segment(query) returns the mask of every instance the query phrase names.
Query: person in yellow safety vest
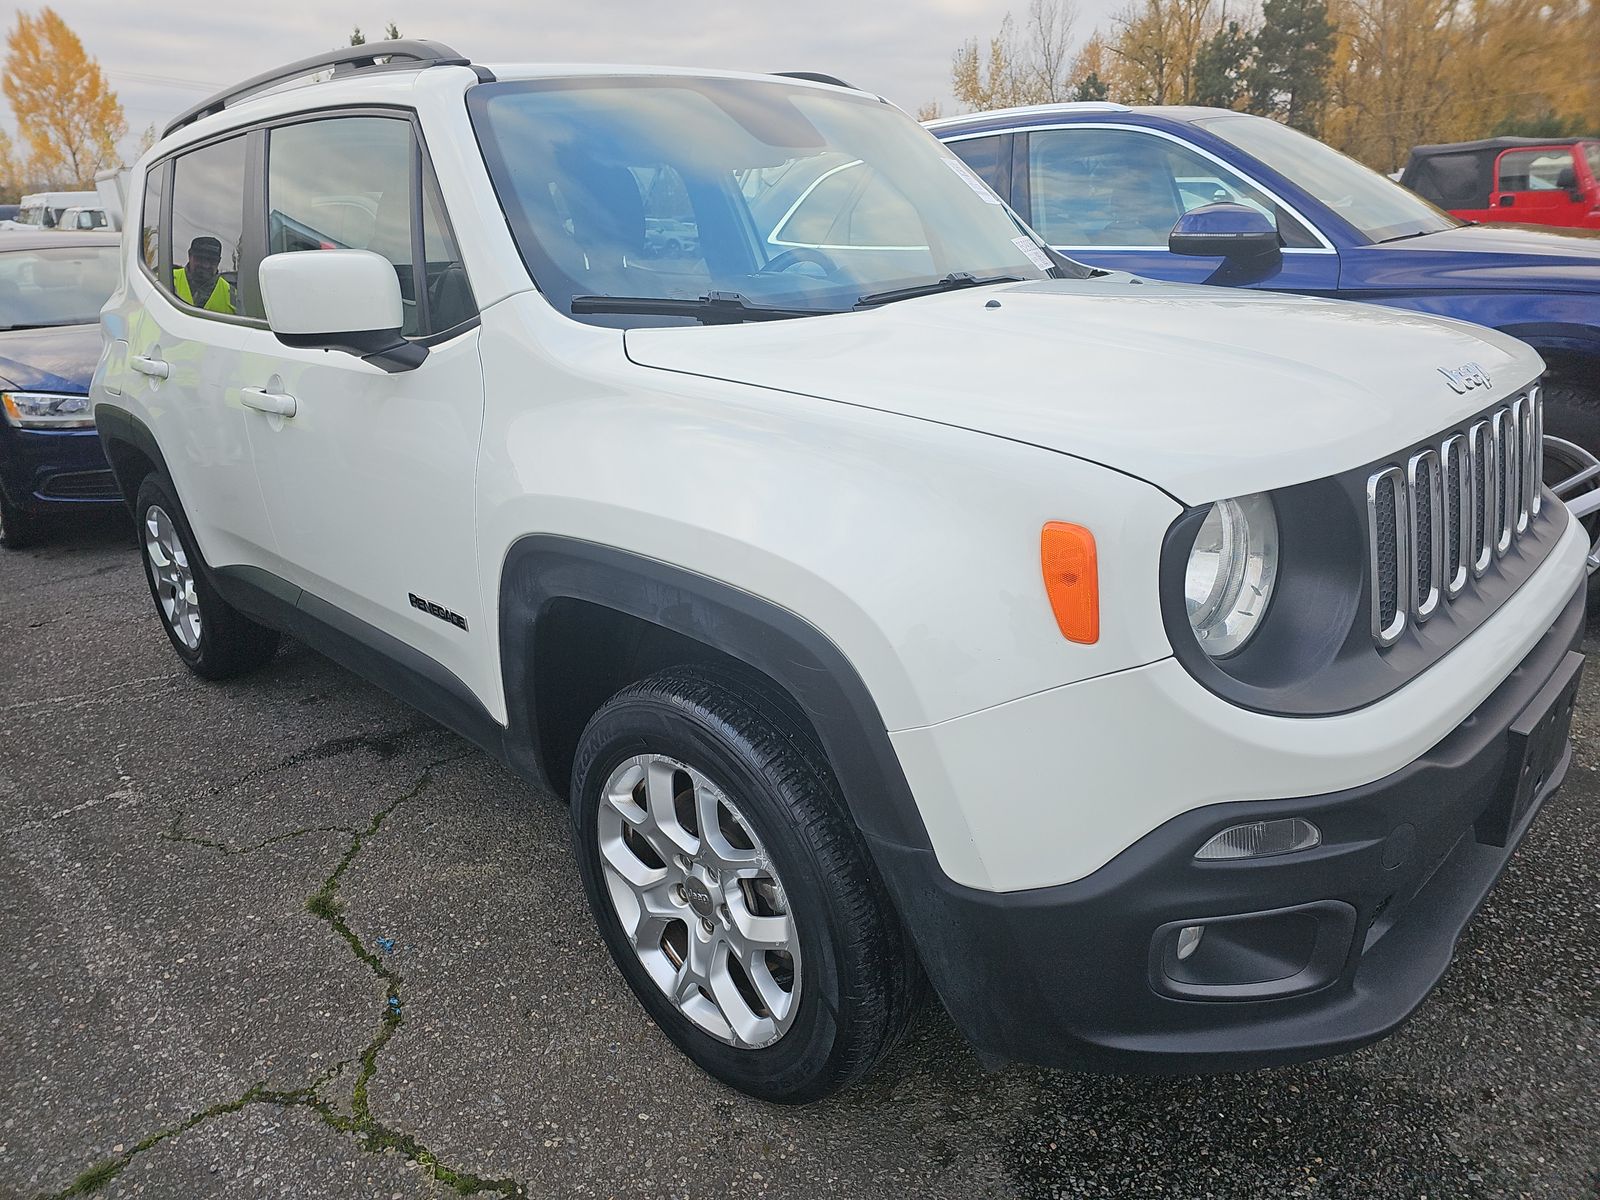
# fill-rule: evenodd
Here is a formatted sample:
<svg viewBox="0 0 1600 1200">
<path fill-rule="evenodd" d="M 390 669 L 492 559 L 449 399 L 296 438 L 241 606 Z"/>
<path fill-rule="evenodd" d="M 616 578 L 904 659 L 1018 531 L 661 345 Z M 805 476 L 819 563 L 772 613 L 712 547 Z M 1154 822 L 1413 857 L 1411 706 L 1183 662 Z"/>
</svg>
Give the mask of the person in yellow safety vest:
<svg viewBox="0 0 1600 1200">
<path fill-rule="evenodd" d="M 211 312 L 234 313 L 229 283 L 218 275 L 222 248 L 218 238 L 200 235 L 190 242 L 186 266 L 174 269 L 174 288 L 179 298 L 189 304 Z"/>
</svg>

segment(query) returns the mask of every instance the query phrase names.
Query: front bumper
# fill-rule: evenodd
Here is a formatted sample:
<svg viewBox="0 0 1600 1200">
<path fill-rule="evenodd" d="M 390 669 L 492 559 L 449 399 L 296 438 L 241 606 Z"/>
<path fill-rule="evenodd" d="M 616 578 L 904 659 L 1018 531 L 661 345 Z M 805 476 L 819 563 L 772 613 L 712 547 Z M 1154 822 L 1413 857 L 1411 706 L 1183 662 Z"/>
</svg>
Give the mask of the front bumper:
<svg viewBox="0 0 1600 1200">
<path fill-rule="evenodd" d="M 121 496 L 95 429 L 45 430 L 17 429 L 0 418 L 0 491 L 10 503 L 25 511 L 38 512 L 121 502 Z"/>
<path fill-rule="evenodd" d="M 1170 819 L 1087 877 L 1065 884 L 1002 894 L 951 882 L 927 851 L 875 842 L 873 848 L 938 992 L 963 1032 L 986 1057 L 1055 1066 L 1170 1073 L 1234 1070 L 1306 1060 L 1346 1051 L 1384 1037 L 1413 1013 L 1448 968 L 1456 941 L 1495 882 L 1544 801 L 1559 787 L 1570 758 L 1570 744 L 1557 745 L 1543 784 L 1517 818 L 1493 829 L 1522 760 L 1512 729 L 1538 706 L 1571 701 L 1551 693 L 1574 669 L 1586 608 L 1581 584 L 1551 628 L 1496 690 L 1438 744 L 1404 768 L 1371 784 L 1310 798 L 1212 804 Z M 1171 985 L 1170 940 L 1182 926 L 1240 914 L 1270 914 L 1287 940 L 1310 936 L 1319 968 L 1293 985 L 1266 989 L 1271 998 L 1188 991 Z M 1198 863 L 1194 851 L 1216 833 L 1239 823 L 1297 816 L 1315 823 L 1323 834 L 1320 848 L 1273 859 Z"/>
</svg>

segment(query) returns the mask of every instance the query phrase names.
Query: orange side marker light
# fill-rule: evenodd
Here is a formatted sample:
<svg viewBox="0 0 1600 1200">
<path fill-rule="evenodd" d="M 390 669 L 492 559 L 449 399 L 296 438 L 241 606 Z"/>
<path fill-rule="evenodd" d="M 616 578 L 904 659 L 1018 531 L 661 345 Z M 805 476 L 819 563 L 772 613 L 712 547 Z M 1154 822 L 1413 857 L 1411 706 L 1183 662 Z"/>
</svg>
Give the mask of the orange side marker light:
<svg viewBox="0 0 1600 1200">
<path fill-rule="evenodd" d="M 1096 548 L 1093 534 L 1083 526 L 1051 521 L 1043 527 L 1041 538 L 1041 559 L 1044 583 L 1051 607 L 1062 635 L 1071 641 L 1084 644 L 1096 644 L 1099 634 L 1099 601 Z"/>
</svg>

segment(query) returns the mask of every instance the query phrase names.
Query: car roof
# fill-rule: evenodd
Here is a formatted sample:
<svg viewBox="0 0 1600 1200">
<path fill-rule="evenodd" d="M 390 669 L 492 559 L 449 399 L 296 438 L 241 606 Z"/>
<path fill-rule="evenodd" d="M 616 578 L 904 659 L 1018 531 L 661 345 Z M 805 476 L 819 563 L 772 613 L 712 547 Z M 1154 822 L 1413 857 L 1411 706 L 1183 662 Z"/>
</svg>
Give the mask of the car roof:
<svg viewBox="0 0 1600 1200">
<path fill-rule="evenodd" d="M 1439 155 L 1491 151 L 1529 147 L 1543 147 L 1570 146 L 1598 139 L 1592 137 L 1572 136 L 1541 138 L 1504 136 L 1457 143 L 1422 145 L 1413 148 L 1411 154 L 1415 159 Z"/>
<path fill-rule="evenodd" d="M 24 232 L 13 231 L 0 234 L 0 253 L 36 249 L 120 244 L 121 234 L 114 232 L 92 232 L 56 231 Z"/>
<path fill-rule="evenodd" d="M 962 129 L 1046 124 L 1052 120 L 1069 118 L 1086 120 L 1111 116 L 1128 116 L 1188 123 L 1204 118 L 1218 116 L 1246 116 L 1235 110 L 1206 106 L 1151 105 L 1131 106 L 1112 102 L 1084 101 L 1025 106 L 965 114 L 926 122 L 926 127 L 937 135 Z"/>
</svg>

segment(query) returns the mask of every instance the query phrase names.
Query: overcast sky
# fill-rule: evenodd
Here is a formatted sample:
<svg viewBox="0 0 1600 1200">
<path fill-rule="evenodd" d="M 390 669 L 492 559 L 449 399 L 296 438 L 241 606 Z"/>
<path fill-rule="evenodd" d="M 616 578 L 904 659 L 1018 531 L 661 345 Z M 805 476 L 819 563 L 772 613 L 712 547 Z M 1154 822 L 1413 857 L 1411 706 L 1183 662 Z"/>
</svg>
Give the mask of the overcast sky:
<svg viewBox="0 0 1600 1200">
<path fill-rule="evenodd" d="M 482 62 L 572 61 L 701 66 L 748 70 L 817 70 L 880 93 L 909 110 L 936 98 L 952 113 L 949 85 L 951 51 L 969 36 L 989 37 L 1009 9 L 1022 18 L 1029 0 L 793 0 L 680 0 L 675 4 L 643 0 L 361 0 L 345 4 L 300 0 L 55 0 L 54 6 L 99 61 L 124 106 L 129 127 L 128 151 L 147 124 L 161 123 L 206 95 L 263 70 L 344 43 L 353 24 L 375 41 L 392 19 L 406 36 L 435 38 Z M 1078 0 L 1076 39 L 1085 38 L 1122 0 Z M 9 108 L 0 104 L 0 119 L 14 131 Z M 5 26 L 15 27 L 14 9 Z"/>
</svg>

